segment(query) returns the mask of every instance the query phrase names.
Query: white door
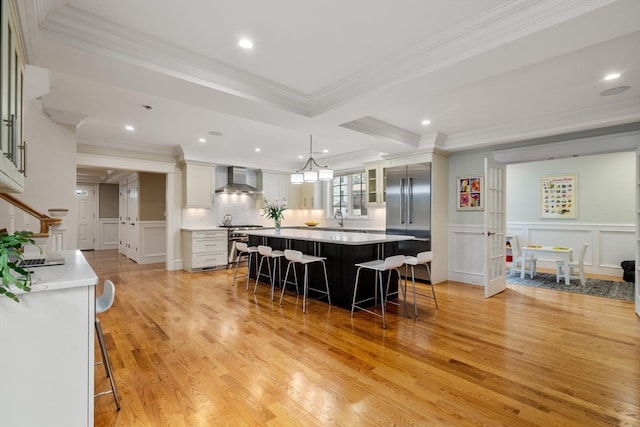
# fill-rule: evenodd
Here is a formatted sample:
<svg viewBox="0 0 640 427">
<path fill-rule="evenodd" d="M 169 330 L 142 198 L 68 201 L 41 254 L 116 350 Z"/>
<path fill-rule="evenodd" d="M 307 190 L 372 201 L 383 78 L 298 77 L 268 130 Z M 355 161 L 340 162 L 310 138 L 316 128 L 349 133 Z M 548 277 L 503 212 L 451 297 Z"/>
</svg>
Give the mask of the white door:
<svg viewBox="0 0 640 427">
<path fill-rule="evenodd" d="M 119 253 L 127 257 L 128 231 L 127 225 L 128 223 L 128 192 L 126 183 L 120 185 L 119 190 L 119 224 L 118 228 L 119 232 Z"/>
<path fill-rule="evenodd" d="M 139 191 L 138 182 L 136 179 L 135 181 L 129 182 L 127 186 L 128 192 L 128 227 L 127 225 L 128 233 L 128 252 L 127 257 L 137 262 L 138 260 L 138 243 L 139 227 L 138 223 L 139 219 Z"/>
<path fill-rule="evenodd" d="M 486 254 L 485 297 L 490 297 L 506 289 L 506 280 L 505 276 L 506 264 L 505 258 L 506 248 L 506 202 L 505 198 L 506 172 L 506 164 L 497 162 L 493 159 L 485 158 L 485 231 L 485 235 L 487 239 Z"/>
<path fill-rule="evenodd" d="M 635 262 L 636 267 L 635 276 L 635 311 L 638 316 L 640 316 L 640 274 L 638 274 L 640 269 L 640 197 L 640 146 L 636 151 L 636 202 L 636 239 Z"/>
<path fill-rule="evenodd" d="M 78 218 L 77 248 L 81 250 L 91 250 L 95 249 L 96 198 L 95 194 L 96 190 L 95 185 L 77 185 L 76 194 Z"/>
</svg>

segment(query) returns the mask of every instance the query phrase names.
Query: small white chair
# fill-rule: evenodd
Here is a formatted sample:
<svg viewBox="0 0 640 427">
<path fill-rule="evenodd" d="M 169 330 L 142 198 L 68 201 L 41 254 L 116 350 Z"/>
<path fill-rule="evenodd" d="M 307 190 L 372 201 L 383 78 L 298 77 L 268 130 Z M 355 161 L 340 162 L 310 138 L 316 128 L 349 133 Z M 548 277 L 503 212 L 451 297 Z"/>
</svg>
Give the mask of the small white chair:
<svg viewBox="0 0 640 427">
<path fill-rule="evenodd" d="M 431 251 L 417 253 L 417 256 L 407 256 L 404 261 L 405 269 L 405 278 L 408 277 L 407 272 L 407 268 L 410 267 L 411 269 L 412 287 L 414 307 L 415 317 L 418 318 L 418 312 L 416 296 L 417 295 L 425 296 L 434 300 L 436 308 L 438 308 L 438 303 L 436 297 L 435 291 L 431 277 L 430 266 L 433 256 Z M 429 283 L 431 287 L 432 294 L 431 296 L 422 294 L 416 292 L 415 277 L 415 272 L 414 268 L 418 265 L 424 265 L 427 271 L 429 278 Z M 406 288 L 406 282 L 405 284 L 405 290 Z"/>
<path fill-rule="evenodd" d="M 231 286 L 234 286 L 237 278 L 246 278 L 246 289 L 248 292 L 249 286 L 249 278 L 251 261 L 254 253 L 255 255 L 258 251 L 257 247 L 251 246 L 244 242 L 235 242 L 235 248 L 238 252 L 236 260 L 236 264 L 233 282 Z M 238 271 L 240 263 L 246 260 L 247 262 L 247 271 L 246 275 L 238 277 Z M 256 272 L 258 267 L 257 258 L 257 254 L 255 260 L 256 268 Z"/>
<path fill-rule="evenodd" d="M 404 264 L 405 255 L 396 255 L 388 257 L 383 260 L 376 260 L 354 264 L 358 268 L 355 281 L 351 311 L 351 317 L 353 317 L 354 310 L 356 307 L 363 311 L 382 317 L 382 328 L 386 329 L 385 307 L 387 300 L 390 280 L 393 273 L 389 270 L 395 270 L 398 275 L 399 288 L 403 285 L 400 277 L 399 267 Z M 374 311 L 359 305 L 374 299 L 374 305 L 377 305 L 377 290 L 375 280 L 374 283 L 374 297 L 371 297 L 356 301 L 359 278 L 362 268 L 375 271 L 378 280 L 381 299 L 381 315 Z M 390 271 L 387 279 L 386 292 L 383 288 L 382 272 Z M 408 309 L 406 303 L 406 287 L 403 292 L 404 298 L 404 305 L 409 318 Z"/>
<path fill-rule="evenodd" d="M 579 279 L 582 286 L 585 287 L 584 263 L 584 259 L 588 248 L 590 243 L 584 243 L 578 259 L 577 261 L 571 260 L 569 263 L 569 279 Z M 564 261 L 560 260 L 556 260 L 556 278 L 557 282 L 560 282 L 560 278 L 565 275 L 564 268 Z M 575 268 L 578 268 L 578 275 L 575 274 Z"/>
<path fill-rule="evenodd" d="M 537 260 L 533 254 L 528 254 L 526 259 L 523 258 L 519 244 L 518 238 L 514 236 L 511 241 L 512 257 L 512 262 L 511 273 L 512 275 L 516 274 L 524 262 L 525 270 L 527 270 L 528 265 L 529 274 L 532 279 L 535 274 L 536 268 L 536 264 Z"/>
<path fill-rule="evenodd" d="M 96 316 L 95 321 L 95 327 L 100 347 L 102 357 L 102 361 L 95 364 L 104 364 L 106 373 L 110 381 L 111 386 L 111 390 L 106 391 L 95 394 L 94 397 L 98 397 L 104 395 L 112 393 L 116 404 L 117 410 L 120 410 L 120 405 L 115 382 L 111 365 L 103 335 L 101 325 L 99 320 Z M 112 306 L 115 299 L 115 286 L 111 280 L 105 280 L 103 292 L 95 301 L 95 311 L 96 315 L 105 312 L 107 310 Z"/>
<path fill-rule="evenodd" d="M 280 279 L 281 264 L 280 259 L 284 256 L 284 252 L 280 250 L 273 250 L 272 247 L 264 245 L 258 245 L 258 253 L 262 256 L 259 265 L 256 276 L 256 280 L 254 288 L 254 294 L 256 293 L 260 277 L 265 276 L 269 277 L 271 288 L 271 300 L 274 300 L 274 295 L 276 270 L 279 274 Z M 269 274 L 262 273 L 262 265 L 266 258 Z M 273 259 L 273 270 L 272 268 L 269 259 Z M 280 263 L 280 269 L 278 269 L 278 263 Z"/>
<path fill-rule="evenodd" d="M 282 305 L 283 298 L 286 286 L 290 268 L 293 267 L 296 289 L 298 288 L 297 277 L 295 270 L 295 264 L 298 263 L 304 266 L 303 293 L 303 313 L 306 313 L 306 301 L 308 297 L 308 293 L 309 289 L 327 295 L 329 305 L 331 305 L 331 301 L 326 266 L 325 262 L 326 258 L 304 254 L 300 251 L 296 250 L 286 249 L 284 253 L 285 258 L 289 261 L 286 272 L 281 292 L 280 305 Z M 313 288 L 309 288 L 308 269 L 308 265 L 317 262 L 322 263 L 324 274 L 326 290 L 322 290 Z"/>
</svg>

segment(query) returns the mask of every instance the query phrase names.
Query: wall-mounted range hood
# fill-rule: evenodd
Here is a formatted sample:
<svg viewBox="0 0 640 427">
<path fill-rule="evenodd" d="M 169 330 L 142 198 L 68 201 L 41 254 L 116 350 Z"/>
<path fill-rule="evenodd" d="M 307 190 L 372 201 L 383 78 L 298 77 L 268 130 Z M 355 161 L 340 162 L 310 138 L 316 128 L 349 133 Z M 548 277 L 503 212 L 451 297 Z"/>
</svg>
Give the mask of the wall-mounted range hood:
<svg viewBox="0 0 640 427">
<path fill-rule="evenodd" d="M 225 185 L 215 190 L 215 193 L 223 193 L 262 194 L 262 191 L 246 183 L 247 179 L 247 169 L 243 167 L 228 167 L 228 183 Z"/>
</svg>

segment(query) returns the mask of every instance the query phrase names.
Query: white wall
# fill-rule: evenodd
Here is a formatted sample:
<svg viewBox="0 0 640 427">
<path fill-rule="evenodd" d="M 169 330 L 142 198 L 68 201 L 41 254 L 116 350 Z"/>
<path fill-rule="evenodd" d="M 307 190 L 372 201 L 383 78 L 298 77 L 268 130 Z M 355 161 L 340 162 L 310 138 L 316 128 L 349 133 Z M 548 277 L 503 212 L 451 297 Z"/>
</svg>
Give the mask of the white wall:
<svg viewBox="0 0 640 427">
<path fill-rule="evenodd" d="M 70 210 L 64 219 L 62 226 L 68 228 L 63 237 L 63 249 L 68 250 L 77 248 L 77 218 L 75 192 L 76 182 L 76 144 L 75 129 L 70 126 L 63 126 L 55 123 L 41 111 L 40 101 L 34 100 L 25 103 L 23 137 L 27 144 L 27 164 L 24 194 L 12 194 L 39 212 L 48 215 L 49 208 L 63 208 Z M 27 230 L 39 232 L 40 227 L 38 219 L 27 215 L 16 209 L 15 222 L 15 230 Z M 10 221 L 8 203 L 0 201 L 0 226 L 8 228 Z M 50 238 L 44 249 L 53 250 L 54 239 Z"/>
</svg>

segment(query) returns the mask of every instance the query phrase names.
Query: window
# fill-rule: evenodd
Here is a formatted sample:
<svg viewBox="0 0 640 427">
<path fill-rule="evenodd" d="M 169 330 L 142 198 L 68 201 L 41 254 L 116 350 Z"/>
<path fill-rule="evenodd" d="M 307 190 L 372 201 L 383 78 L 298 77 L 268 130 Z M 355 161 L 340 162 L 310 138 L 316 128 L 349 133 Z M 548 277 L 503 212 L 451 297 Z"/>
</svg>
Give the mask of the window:
<svg viewBox="0 0 640 427">
<path fill-rule="evenodd" d="M 366 181 L 364 171 L 358 173 L 336 176 L 332 182 L 332 190 L 331 195 L 332 199 L 331 216 L 335 216 L 337 211 L 341 211 L 344 217 L 366 217 L 368 214 L 366 203 Z"/>
</svg>

